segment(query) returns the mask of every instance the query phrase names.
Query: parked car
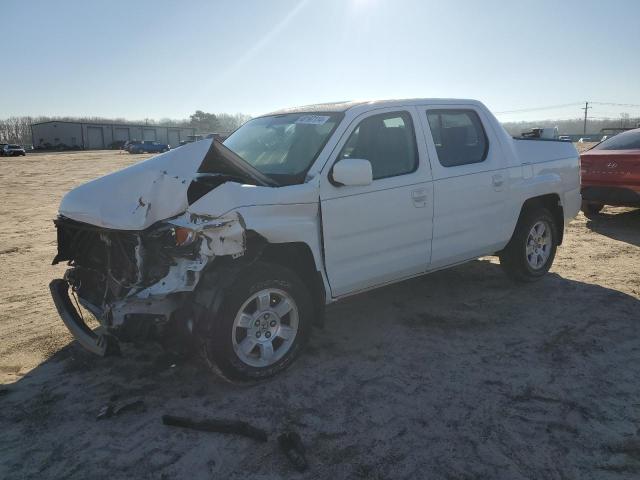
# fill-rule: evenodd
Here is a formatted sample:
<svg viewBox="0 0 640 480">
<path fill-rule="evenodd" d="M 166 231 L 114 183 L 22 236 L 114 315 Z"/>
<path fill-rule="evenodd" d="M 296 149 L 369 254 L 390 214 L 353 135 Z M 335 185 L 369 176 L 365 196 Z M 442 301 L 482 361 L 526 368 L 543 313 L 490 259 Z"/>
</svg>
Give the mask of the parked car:
<svg viewBox="0 0 640 480">
<path fill-rule="evenodd" d="M 4 144 L 1 152 L 2 156 L 25 156 L 26 152 L 24 148 L 20 145 L 14 144 Z"/>
<path fill-rule="evenodd" d="M 124 150 L 128 152 L 130 147 L 134 145 L 142 143 L 141 141 L 137 140 L 129 140 L 124 143 L 122 147 L 122 150 Z"/>
<path fill-rule="evenodd" d="M 186 140 L 184 140 L 180 141 L 178 146 L 182 146 L 187 144 L 190 143 L 202 140 L 206 138 L 211 138 L 213 137 L 208 137 L 204 134 L 198 134 L 196 135 L 188 135 Z"/>
<path fill-rule="evenodd" d="M 597 215 L 605 205 L 640 207 L 640 128 L 626 131 L 609 138 L 581 154 L 581 172 L 582 186 L 581 191 L 583 199 L 582 209 L 586 216 Z"/>
<path fill-rule="evenodd" d="M 170 150 L 170 145 L 152 141 L 145 141 L 141 142 L 135 142 L 128 146 L 128 152 L 132 154 L 151 153 L 161 153 Z"/>
<path fill-rule="evenodd" d="M 259 379 L 281 372 L 300 353 L 313 325 L 321 324 L 325 305 L 355 294 L 496 253 L 507 275 L 520 282 L 539 280 L 551 267 L 566 224 L 580 209 L 579 156 L 571 142 L 510 137 L 484 105 L 474 100 L 398 100 L 388 101 L 339 103 L 289 109 L 250 120 L 221 143 L 213 139 L 198 141 L 78 187 L 64 196 L 57 217 L 58 251 L 53 263 L 70 262 L 64 278 L 52 281 L 49 289 L 64 322 L 82 346 L 102 356 L 118 350 L 118 341 L 164 337 L 192 342 L 230 378 Z M 102 324 L 95 333 L 88 328 L 69 297 L 69 290 Z"/>
<path fill-rule="evenodd" d="M 521 134 L 522 137 L 531 138 L 556 139 L 558 139 L 558 127 L 537 127 L 539 128 L 534 128 Z"/>
<path fill-rule="evenodd" d="M 558 135 L 558 140 L 567 141 L 571 141 L 571 137 L 567 135 L 560 135 L 559 137 Z"/>
</svg>

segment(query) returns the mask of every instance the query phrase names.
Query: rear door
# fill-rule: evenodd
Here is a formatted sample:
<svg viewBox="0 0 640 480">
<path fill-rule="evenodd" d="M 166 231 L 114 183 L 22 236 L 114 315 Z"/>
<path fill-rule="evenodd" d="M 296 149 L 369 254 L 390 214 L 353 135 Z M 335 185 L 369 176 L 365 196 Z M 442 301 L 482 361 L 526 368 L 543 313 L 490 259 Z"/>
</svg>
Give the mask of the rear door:
<svg viewBox="0 0 640 480">
<path fill-rule="evenodd" d="M 412 108 L 377 109 L 357 117 L 351 124 L 334 151 L 321 176 L 320 196 L 326 271 L 333 296 L 337 297 L 425 272 L 430 258 L 432 226 L 432 188 L 426 148 L 421 134 L 416 110 Z M 348 157 L 365 159 L 371 161 L 374 181 L 368 186 L 334 186 L 329 179 L 330 169 L 337 160 Z"/>
<path fill-rule="evenodd" d="M 433 236 L 431 266 L 437 268 L 491 253 L 504 246 L 504 239 L 508 237 L 506 219 L 506 205 L 508 190 L 508 174 L 504 157 L 497 138 L 481 109 L 474 105 L 447 105 L 426 105 L 419 108 L 432 165 L 434 193 Z"/>
</svg>

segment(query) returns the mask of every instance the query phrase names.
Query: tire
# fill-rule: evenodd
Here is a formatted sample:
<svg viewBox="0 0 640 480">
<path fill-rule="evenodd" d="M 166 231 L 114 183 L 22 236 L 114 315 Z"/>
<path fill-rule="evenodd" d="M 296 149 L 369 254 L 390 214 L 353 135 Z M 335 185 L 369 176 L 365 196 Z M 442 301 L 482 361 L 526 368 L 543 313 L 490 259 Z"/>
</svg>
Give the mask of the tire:
<svg viewBox="0 0 640 480">
<path fill-rule="evenodd" d="M 279 265 L 256 262 L 239 275 L 229 290 L 218 315 L 210 319 L 212 325 L 210 338 L 203 339 L 205 360 L 213 368 L 217 367 L 228 378 L 238 380 L 259 380 L 273 376 L 287 368 L 300 353 L 308 338 L 313 321 L 314 311 L 310 294 L 304 284 L 294 272 Z"/>
<path fill-rule="evenodd" d="M 581 205 L 581 209 L 587 218 L 591 218 L 597 216 L 601 211 L 604 207 L 604 203 L 595 202 L 591 202 L 583 200 Z"/>
<path fill-rule="evenodd" d="M 538 280 L 548 272 L 555 257 L 559 235 L 557 226 L 553 217 L 547 209 L 541 207 L 527 210 L 521 215 L 511 240 L 499 255 L 501 266 L 510 278 L 519 282 L 530 282 Z"/>
</svg>

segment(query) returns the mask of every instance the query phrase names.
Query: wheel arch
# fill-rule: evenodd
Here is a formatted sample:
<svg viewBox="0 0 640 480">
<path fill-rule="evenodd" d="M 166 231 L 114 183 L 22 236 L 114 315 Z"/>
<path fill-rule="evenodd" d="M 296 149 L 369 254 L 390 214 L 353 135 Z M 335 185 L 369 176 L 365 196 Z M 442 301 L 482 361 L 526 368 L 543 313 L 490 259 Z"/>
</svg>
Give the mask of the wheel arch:
<svg viewBox="0 0 640 480">
<path fill-rule="evenodd" d="M 219 310 L 228 291 L 240 274 L 250 268 L 257 261 L 277 264 L 293 271 L 301 280 L 310 293 L 313 302 L 314 316 L 314 325 L 321 327 L 324 325 L 324 313 L 327 293 L 322 275 L 317 266 L 310 246 L 304 242 L 274 243 L 270 242 L 260 234 L 252 230 L 247 230 L 245 240 L 245 253 L 241 257 L 235 258 L 229 255 L 218 257 L 206 269 L 194 292 L 194 301 L 201 313 L 197 315 L 199 325 L 204 311 L 210 311 L 215 315 Z"/>
<path fill-rule="evenodd" d="M 266 262 L 278 264 L 295 272 L 305 285 L 312 297 L 314 308 L 314 323 L 318 326 L 324 325 L 324 312 L 327 294 L 321 272 L 317 266 L 310 246 L 304 242 L 270 243 L 266 239 L 260 254 L 260 259 Z"/>
<path fill-rule="evenodd" d="M 564 232 L 564 211 L 560 197 L 556 192 L 528 198 L 522 205 L 518 219 L 518 223 L 523 215 L 530 210 L 542 207 L 547 209 L 552 215 L 556 223 L 558 238 L 558 245 L 562 244 Z"/>
</svg>

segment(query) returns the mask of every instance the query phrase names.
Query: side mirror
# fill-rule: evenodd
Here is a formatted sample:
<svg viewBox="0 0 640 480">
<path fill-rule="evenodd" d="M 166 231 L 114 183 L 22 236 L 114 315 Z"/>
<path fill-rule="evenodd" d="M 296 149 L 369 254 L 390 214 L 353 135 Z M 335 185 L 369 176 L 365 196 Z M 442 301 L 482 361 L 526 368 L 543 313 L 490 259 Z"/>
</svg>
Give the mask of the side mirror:
<svg viewBox="0 0 640 480">
<path fill-rule="evenodd" d="M 335 163 L 332 169 L 331 178 L 334 183 L 340 186 L 366 186 L 372 184 L 372 167 L 370 162 L 364 159 L 346 158 Z"/>
</svg>

